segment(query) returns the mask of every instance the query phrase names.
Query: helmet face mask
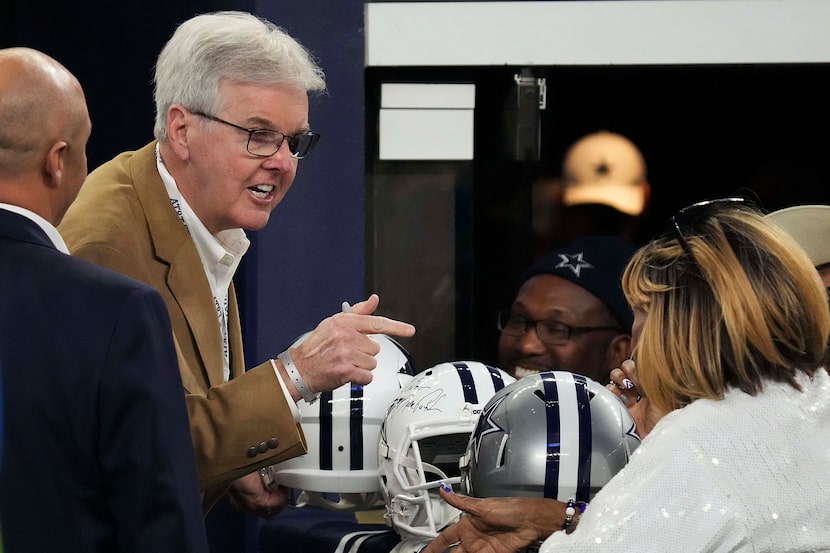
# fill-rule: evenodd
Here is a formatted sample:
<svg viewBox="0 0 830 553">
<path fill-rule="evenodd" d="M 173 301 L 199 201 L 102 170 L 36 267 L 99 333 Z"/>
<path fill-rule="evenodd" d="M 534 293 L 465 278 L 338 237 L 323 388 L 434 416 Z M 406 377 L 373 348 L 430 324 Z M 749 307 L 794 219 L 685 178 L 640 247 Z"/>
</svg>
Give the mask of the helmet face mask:
<svg viewBox="0 0 830 553">
<path fill-rule="evenodd" d="M 310 504 L 329 510 L 344 511 L 359 511 L 381 508 L 384 504 L 377 476 L 377 449 L 379 432 L 388 408 L 400 390 L 412 380 L 415 370 L 409 353 L 391 337 L 384 335 L 369 335 L 381 345 L 372 382 L 365 386 L 346 384 L 332 391 L 322 393 L 319 400 L 312 405 L 301 400 L 298 405 L 302 418 L 302 427 L 307 441 L 308 453 L 272 466 L 270 471 L 277 482 L 296 491 L 295 503 L 299 506 Z M 307 337 L 308 332 L 292 343 L 293 348 Z"/>
<path fill-rule="evenodd" d="M 570 499 L 587 502 L 625 465 L 640 442 L 634 422 L 621 400 L 603 386 L 586 377 L 568 372 L 552 371 L 528 376 L 505 388 L 489 401 L 470 439 L 467 450 L 461 460 L 462 492 L 477 497 L 533 496 L 551 498 L 566 502 Z"/>
<path fill-rule="evenodd" d="M 452 363 L 442 363 L 420 373 L 398 394 L 389 409 L 381 430 L 378 451 L 381 488 L 386 502 L 387 520 L 403 538 L 434 538 L 443 527 L 457 519 L 460 513 L 440 499 L 438 491 L 441 482 L 457 488 L 460 482 L 459 458 L 464 453 L 472 431 L 485 404 L 493 394 L 514 380 L 505 372 L 478 362 L 461 361 Z"/>
</svg>

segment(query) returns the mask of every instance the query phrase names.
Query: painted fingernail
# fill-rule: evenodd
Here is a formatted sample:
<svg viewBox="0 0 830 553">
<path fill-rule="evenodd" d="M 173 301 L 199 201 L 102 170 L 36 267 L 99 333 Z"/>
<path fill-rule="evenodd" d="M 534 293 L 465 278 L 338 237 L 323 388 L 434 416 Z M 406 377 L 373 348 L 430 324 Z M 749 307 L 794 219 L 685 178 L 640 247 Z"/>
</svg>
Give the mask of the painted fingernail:
<svg viewBox="0 0 830 553">
<path fill-rule="evenodd" d="M 439 485 L 442 490 L 449 493 L 452 493 L 452 488 L 445 483 L 444 482 L 440 482 Z"/>
<path fill-rule="evenodd" d="M 635 365 L 633 360 L 629 358 L 629 359 L 624 360 L 621 365 L 622 368 L 630 370 L 634 368 L 634 364 Z"/>
<path fill-rule="evenodd" d="M 629 379 L 628 378 L 624 378 L 622 382 L 625 389 L 630 389 L 634 387 L 635 386 L 633 382 Z"/>
</svg>

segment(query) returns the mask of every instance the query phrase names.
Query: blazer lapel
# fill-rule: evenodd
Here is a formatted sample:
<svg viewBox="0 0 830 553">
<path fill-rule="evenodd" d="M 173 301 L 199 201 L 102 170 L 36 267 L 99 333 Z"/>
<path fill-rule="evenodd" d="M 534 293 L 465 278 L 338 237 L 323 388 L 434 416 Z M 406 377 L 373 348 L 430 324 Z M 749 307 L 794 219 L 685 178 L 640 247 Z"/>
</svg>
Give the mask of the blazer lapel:
<svg viewBox="0 0 830 553">
<path fill-rule="evenodd" d="M 134 184 L 146 217 L 154 247 L 160 259 L 171 266 L 167 278 L 167 285 L 187 320 L 191 334 L 196 342 L 211 386 L 222 384 L 224 380 L 222 340 L 212 293 L 199 256 L 190 234 L 171 206 L 171 202 L 156 167 L 155 142 L 136 153 L 134 170 Z"/>
<path fill-rule="evenodd" d="M 233 281 L 230 286 L 229 295 L 228 327 L 230 354 L 230 377 L 234 378 L 245 372 L 244 349 L 242 339 L 242 330 L 239 309 L 234 286 Z"/>
</svg>

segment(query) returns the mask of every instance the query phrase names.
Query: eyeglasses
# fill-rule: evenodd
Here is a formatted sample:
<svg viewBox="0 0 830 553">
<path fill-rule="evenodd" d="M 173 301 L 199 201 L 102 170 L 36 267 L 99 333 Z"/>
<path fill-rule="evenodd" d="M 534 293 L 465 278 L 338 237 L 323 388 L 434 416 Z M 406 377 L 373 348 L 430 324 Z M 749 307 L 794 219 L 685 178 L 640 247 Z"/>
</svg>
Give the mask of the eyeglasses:
<svg viewBox="0 0 830 553">
<path fill-rule="evenodd" d="M 298 133 L 294 135 L 288 135 L 276 130 L 264 129 L 249 129 L 214 116 L 198 111 L 191 112 L 201 117 L 224 124 L 248 133 L 247 150 L 250 154 L 260 157 L 269 157 L 275 154 L 281 146 L 283 141 L 287 139 L 290 153 L 295 159 L 302 159 L 308 155 L 319 140 L 320 135 L 310 131 Z"/>
<path fill-rule="evenodd" d="M 587 333 L 603 331 L 612 331 L 621 332 L 620 328 L 616 326 L 573 326 L 554 320 L 533 320 L 511 311 L 501 311 L 498 315 L 498 329 L 507 336 L 520 337 L 527 333 L 529 329 L 533 327 L 540 341 L 552 345 L 565 345 L 574 337 Z"/>
<path fill-rule="evenodd" d="M 687 233 L 691 231 L 697 222 L 715 212 L 728 206 L 744 205 L 748 207 L 754 207 L 755 203 L 745 197 L 729 197 L 717 199 L 702 201 L 683 208 L 670 218 L 670 225 L 677 238 L 679 243 L 692 262 L 699 266 L 690 246 L 684 234 L 684 228 Z"/>
</svg>

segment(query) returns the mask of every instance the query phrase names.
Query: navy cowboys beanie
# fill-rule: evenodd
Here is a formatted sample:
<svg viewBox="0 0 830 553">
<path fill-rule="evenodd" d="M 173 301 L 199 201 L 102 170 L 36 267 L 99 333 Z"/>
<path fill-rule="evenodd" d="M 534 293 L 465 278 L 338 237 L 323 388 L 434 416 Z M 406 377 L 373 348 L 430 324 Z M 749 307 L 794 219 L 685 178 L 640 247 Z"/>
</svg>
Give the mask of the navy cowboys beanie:
<svg viewBox="0 0 830 553">
<path fill-rule="evenodd" d="M 517 290 L 531 277 L 541 274 L 550 274 L 564 278 L 583 288 L 601 300 L 609 309 L 624 331 L 630 334 L 633 322 L 633 314 L 624 296 L 621 286 L 621 277 L 626 265 L 638 248 L 634 243 L 621 237 L 611 236 L 585 236 L 556 249 L 533 265 L 518 279 Z"/>
</svg>

